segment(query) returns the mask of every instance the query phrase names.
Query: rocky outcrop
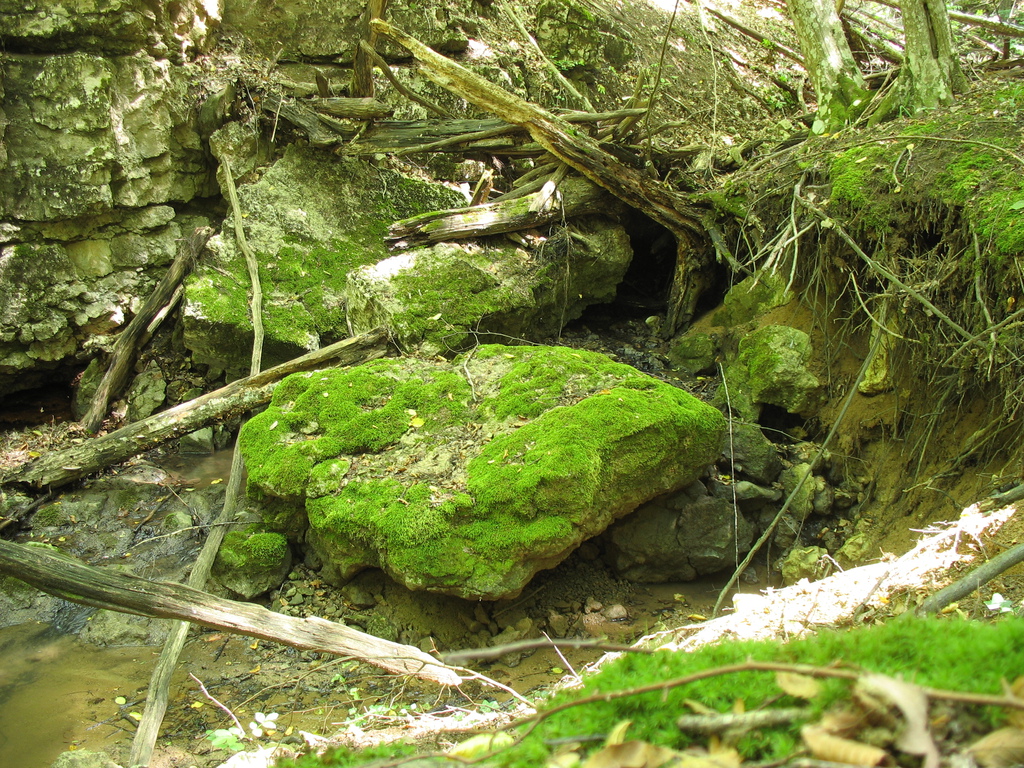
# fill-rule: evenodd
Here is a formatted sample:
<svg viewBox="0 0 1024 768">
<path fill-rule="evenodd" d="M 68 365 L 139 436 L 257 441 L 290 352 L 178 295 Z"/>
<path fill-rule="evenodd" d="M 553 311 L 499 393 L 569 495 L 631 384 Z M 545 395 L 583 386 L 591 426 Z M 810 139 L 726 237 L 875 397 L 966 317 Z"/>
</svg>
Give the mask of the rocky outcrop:
<svg viewBox="0 0 1024 768">
<path fill-rule="evenodd" d="M 609 562 L 622 577 L 641 582 L 689 581 L 736 565 L 736 555 L 744 555 L 749 549 L 753 533 L 752 527 L 729 498 L 709 494 L 703 482 L 696 482 L 683 490 L 651 501 L 611 527 L 603 536 L 609 551 Z"/>
<path fill-rule="evenodd" d="M 361 268 L 350 275 L 345 291 L 350 327 L 359 333 L 380 325 L 388 328 L 393 339 L 406 349 L 418 347 L 428 355 L 463 350 L 470 342 L 496 334 L 504 338 L 536 338 L 555 333 L 593 304 L 611 302 L 633 256 L 628 235 L 620 225 L 596 216 L 574 221 L 572 235 L 565 230 L 549 239 L 543 248 L 531 253 L 512 245 L 443 244 L 403 252 L 372 266 Z"/>
<path fill-rule="evenodd" d="M 381 360 L 346 371 L 330 370 L 290 377 L 279 386 L 271 407 L 245 425 L 240 443 L 250 470 L 249 485 L 268 527 L 305 537 L 322 561 L 324 576 L 341 583 L 365 568 L 378 567 L 408 587 L 480 600 L 515 596 L 537 571 L 557 565 L 581 543 L 653 497 L 689 485 L 718 454 L 724 421 L 720 413 L 682 391 L 594 353 L 554 347 L 512 347 L 485 345 L 452 363 L 417 360 Z"/>
<path fill-rule="evenodd" d="M 85 4 L 64 2 L 17 4 L 0 2 L 6 52 L 0 66 L 0 296 L 0 393 L 35 387 L 59 370 L 61 376 L 95 353 L 88 345 L 123 324 L 175 253 L 175 242 L 199 223 L 196 217 L 177 215 L 172 206 L 216 191 L 190 95 L 197 69 L 181 62 L 183 53 L 201 45 L 220 15 L 216 3 L 141 3 L 130 0 L 109 0 Z"/>
<path fill-rule="evenodd" d="M 260 265 L 264 296 L 265 364 L 277 364 L 350 335 L 345 315 L 345 287 L 348 274 L 362 265 L 374 264 L 389 256 L 383 239 L 389 222 L 428 211 L 465 204 L 464 198 L 450 188 L 416 179 L 363 161 L 340 158 L 328 151 L 293 145 L 256 183 L 241 185 L 238 190 L 247 239 Z M 208 242 L 209 255 L 187 281 L 183 310 L 184 342 L 196 361 L 235 373 L 248 370 L 252 341 L 246 264 L 234 238 L 234 214 L 227 218 L 223 231 Z"/>
</svg>

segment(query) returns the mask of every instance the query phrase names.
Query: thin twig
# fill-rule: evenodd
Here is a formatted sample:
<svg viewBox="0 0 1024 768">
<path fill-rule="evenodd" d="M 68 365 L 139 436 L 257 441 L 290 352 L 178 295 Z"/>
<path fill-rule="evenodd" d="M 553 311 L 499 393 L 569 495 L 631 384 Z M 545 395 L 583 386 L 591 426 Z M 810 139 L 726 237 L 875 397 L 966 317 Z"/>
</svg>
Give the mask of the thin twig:
<svg viewBox="0 0 1024 768">
<path fill-rule="evenodd" d="M 190 672 L 189 675 L 199 686 L 203 694 L 219 708 L 229 715 L 236 727 L 244 732 L 244 729 L 235 715 L 227 706 L 222 703 L 211 694 L 200 679 Z"/>
</svg>

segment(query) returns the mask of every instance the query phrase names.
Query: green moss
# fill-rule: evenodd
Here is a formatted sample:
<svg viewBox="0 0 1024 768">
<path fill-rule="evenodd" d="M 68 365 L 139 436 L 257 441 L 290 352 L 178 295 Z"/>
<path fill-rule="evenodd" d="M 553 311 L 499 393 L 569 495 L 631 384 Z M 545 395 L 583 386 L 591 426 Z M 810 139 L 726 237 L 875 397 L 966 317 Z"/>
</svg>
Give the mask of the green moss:
<svg viewBox="0 0 1024 768">
<path fill-rule="evenodd" d="M 278 533 L 255 530 L 251 528 L 244 531 L 232 531 L 226 534 L 217 556 L 229 568 L 240 570 L 266 570 L 278 567 L 289 553 L 287 539 Z"/>
<path fill-rule="evenodd" d="M 582 393 L 592 394 L 594 382 L 603 379 L 623 385 L 629 382 L 634 388 L 651 389 L 656 381 L 629 366 L 611 361 L 606 356 L 588 351 L 557 347 L 544 347 L 537 351 L 518 349 L 515 353 L 516 362 L 500 381 L 500 392 L 497 398 L 483 405 L 499 419 L 516 418 L 534 418 L 556 405 L 575 399 Z M 507 347 L 500 345 L 484 345 L 476 349 L 475 355 L 481 359 L 509 353 Z"/>
<path fill-rule="evenodd" d="M 713 460 L 725 422 L 721 414 L 682 391 L 597 354 L 562 348 L 514 348 L 491 344 L 477 349 L 473 363 L 499 372 L 471 388 L 461 370 L 470 360 L 447 364 L 408 360 L 380 360 L 347 370 L 330 370 L 291 376 L 278 387 L 268 409 L 244 426 L 239 443 L 247 459 L 251 491 L 304 503 L 316 544 L 343 579 L 370 563 L 402 575 L 408 584 L 458 592 L 470 584 L 483 595 L 509 590 L 501 581 L 518 567 L 531 576 L 527 562 L 561 558 L 578 542 L 597 531 L 593 510 L 613 510 L 675 486 L 682 476 Z M 506 424 L 479 450 L 476 420 L 494 422 L 493 415 Z M 402 440 L 402 456 L 390 465 L 388 449 Z M 293 521 L 267 520 L 276 531 Z M 433 454 L 435 439 L 450 447 Z M 411 463 L 409 478 L 398 475 Z"/>
<path fill-rule="evenodd" d="M 465 380 L 450 371 L 440 371 L 403 381 L 396 379 L 404 365 L 402 361 L 380 360 L 347 370 L 332 369 L 288 377 L 277 389 L 268 408 L 249 422 L 240 434 L 240 445 L 246 456 L 250 483 L 273 491 L 276 496 L 297 498 L 304 495 L 316 464 L 345 454 L 352 455 L 384 450 L 413 428 L 438 429 L 462 415 L 472 392 Z M 344 475 L 336 464 L 320 471 L 316 478 L 322 484 L 326 473 L 332 473 L 340 480 Z M 316 492 L 320 495 L 327 491 L 321 488 Z"/>
<path fill-rule="evenodd" d="M 611 694 L 680 678 L 750 660 L 856 668 L 905 679 L 919 685 L 955 691 L 1000 695 L 1006 671 L 1024 666 L 1024 646 L 1018 641 L 1024 629 L 1024 619 L 1011 619 L 989 624 L 953 620 L 905 620 L 847 632 L 826 631 L 784 644 L 773 641 L 725 643 L 688 652 L 662 652 L 650 655 L 626 654 L 601 669 L 579 689 L 562 692 L 540 708 L 548 709 L 600 693 Z M 675 725 L 676 714 L 689 711 L 688 700 L 721 712 L 732 712 L 738 703 L 748 712 L 758 708 L 805 705 L 781 692 L 773 672 L 749 671 L 709 676 L 688 685 L 666 686 L 664 691 L 600 701 L 567 709 L 523 728 L 522 740 L 487 759 L 487 764 L 504 768 L 530 768 L 547 764 L 562 743 L 585 736 L 610 733 L 624 721 L 631 721 L 627 737 L 675 749 L 707 744 L 707 737 L 683 733 Z M 800 722 L 755 731 L 741 738 L 736 746 L 745 760 L 783 761 L 789 758 L 800 743 Z M 368 753 L 338 752 L 321 757 L 309 756 L 279 765 L 300 768 L 356 766 L 365 762 Z M 850 698 L 849 681 L 823 680 L 823 694 L 809 703 L 812 722 L 834 703 Z M 991 729 L 1005 717 L 1005 710 L 975 708 L 978 717 Z M 601 740 L 580 749 L 583 756 L 602 747 Z M 374 752 L 374 757 L 409 755 L 404 746 L 398 753 Z"/>
<path fill-rule="evenodd" d="M 392 278 L 391 282 L 403 310 L 393 321 L 402 338 L 421 339 L 441 350 L 462 350 L 471 338 L 471 331 L 490 316 L 509 310 L 517 306 L 519 298 L 514 289 L 501 283 L 486 271 L 487 265 L 483 259 L 476 263 L 474 257 L 467 253 L 464 258 L 445 261 L 436 261 L 420 258 L 414 271 L 400 273 Z"/>
<path fill-rule="evenodd" d="M 896 156 L 889 157 L 889 147 L 872 144 L 852 148 L 832 158 L 830 172 L 832 184 L 831 196 L 833 201 L 854 207 L 866 226 L 875 229 L 884 229 L 889 225 L 891 203 L 886 196 L 889 190 L 886 172 Z"/>
<path fill-rule="evenodd" d="M 69 524 L 70 520 L 68 515 L 63 509 L 60 502 L 48 505 L 38 510 L 32 518 L 33 525 L 47 527 L 57 527 Z"/>
</svg>

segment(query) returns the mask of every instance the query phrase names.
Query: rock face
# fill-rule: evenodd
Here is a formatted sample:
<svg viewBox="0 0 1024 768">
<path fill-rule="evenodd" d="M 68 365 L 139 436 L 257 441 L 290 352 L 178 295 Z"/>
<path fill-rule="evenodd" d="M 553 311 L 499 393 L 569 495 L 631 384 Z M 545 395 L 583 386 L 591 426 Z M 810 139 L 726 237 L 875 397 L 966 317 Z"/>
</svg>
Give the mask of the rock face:
<svg viewBox="0 0 1024 768">
<path fill-rule="evenodd" d="M 183 55 L 201 45 L 220 14 L 215 2 L 156 3 L 119 0 L 14 3 L 0 0 L 0 16 L 7 51 L 0 65 L 0 297 L 0 393 L 35 387 L 80 365 L 95 352 L 87 348 L 93 338 L 121 327 L 174 255 L 177 240 L 205 221 L 196 216 L 178 215 L 172 206 L 217 191 L 189 95 L 196 68 L 180 62 Z"/>
<path fill-rule="evenodd" d="M 689 485 L 719 453 L 724 420 L 720 413 L 686 393 L 598 354 L 553 347 L 508 347 L 488 344 L 453 362 L 380 360 L 348 370 L 328 370 L 289 377 L 280 385 L 269 408 L 245 425 L 240 444 L 248 464 L 250 495 L 259 500 L 264 522 L 272 529 L 305 536 L 321 560 L 326 578 L 342 583 L 364 568 L 380 568 L 408 587 L 488 601 L 516 595 L 537 571 L 555 566 L 584 541 L 655 496 Z"/>
<path fill-rule="evenodd" d="M 383 240 L 389 222 L 428 211 L 466 204 L 462 196 L 443 185 L 424 182 L 361 161 L 338 158 L 328 151 L 294 145 L 255 183 L 238 187 L 248 243 L 257 257 L 264 291 L 265 365 L 282 362 L 348 335 L 343 294 L 348 273 L 359 266 L 375 263 L 389 256 Z M 248 283 L 237 278 L 248 273 L 234 236 L 233 216 L 228 217 L 222 232 L 207 244 L 212 256 L 187 281 L 183 317 L 185 343 L 196 361 L 234 372 L 248 370 L 253 331 L 248 308 Z"/>
<path fill-rule="evenodd" d="M 365 331 L 381 324 L 388 328 L 394 341 L 407 348 L 419 347 L 429 355 L 462 350 L 474 339 L 494 332 L 506 337 L 533 337 L 556 332 L 591 304 L 612 301 L 633 255 L 628 235 L 621 226 L 597 216 L 574 221 L 574 238 L 550 238 L 543 250 L 530 254 L 518 248 L 447 243 L 408 251 L 351 273 L 345 292 L 349 321 L 354 331 Z"/>
<path fill-rule="evenodd" d="M 360 21 L 366 5 L 358 0 L 288 0 L 284 2 L 228 2 L 225 7 L 224 24 L 227 31 L 245 35 L 264 56 L 296 60 L 327 59 L 345 64 L 351 63 L 356 45 L 361 36 Z M 412 6 L 397 5 L 388 9 L 389 20 L 429 46 L 441 52 L 458 52 L 465 49 L 468 41 L 462 27 L 470 23 L 474 14 L 469 0 L 455 0 L 444 5 Z M 388 42 L 381 47 L 389 55 L 408 56 L 403 50 Z"/>
</svg>

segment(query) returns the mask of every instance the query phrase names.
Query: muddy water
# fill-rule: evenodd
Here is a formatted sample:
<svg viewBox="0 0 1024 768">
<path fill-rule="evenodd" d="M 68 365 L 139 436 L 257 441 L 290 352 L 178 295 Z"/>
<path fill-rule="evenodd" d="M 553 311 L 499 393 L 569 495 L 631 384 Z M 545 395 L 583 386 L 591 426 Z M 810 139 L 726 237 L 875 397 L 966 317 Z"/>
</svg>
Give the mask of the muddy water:
<svg viewBox="0 0 1024 768">
<path fill-rule="evenodd" d="M 133 728 L 122 719 L 121 708 L 114 700 L 119 696 L 132 697 L 140 681 L 148 678 L 155 657 L 153 648 L 98 649 L 78 642 L 74 637 L 57 635 L 42 625 L 23 625 L 0 631 L 0 768 L 47 768 L 61 752 L 74 748 L 101 750 L 113 740 L 121 739 Z"/>
</svg>

